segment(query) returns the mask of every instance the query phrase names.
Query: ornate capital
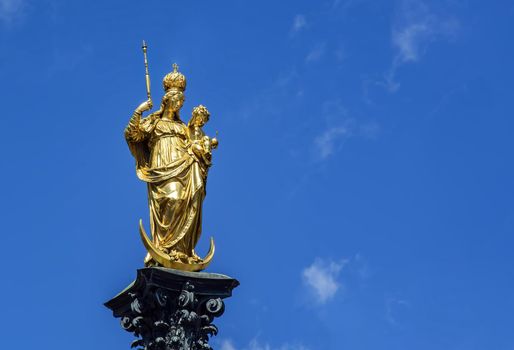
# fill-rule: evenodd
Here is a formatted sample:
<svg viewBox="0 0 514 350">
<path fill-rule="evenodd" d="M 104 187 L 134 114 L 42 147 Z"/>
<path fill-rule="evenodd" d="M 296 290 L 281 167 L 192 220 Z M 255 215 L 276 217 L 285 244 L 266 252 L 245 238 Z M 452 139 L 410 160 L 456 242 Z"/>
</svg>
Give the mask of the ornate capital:
<svg viewBox="0 0 514 350">
<path fill-rule="evenodd" d="M 209 337 L 218 334 L 218 328 L 212 323 L 215 318 L 221 316 L 224 311 L 224 304 L 223 299 L 230 296 L 232 290 L 240 283 L 229 277 L 217 274 L 201 273 L 188 273 L 175 270 L 160 268 L 146 268 L 138 271 L 138 278 L 127 289 L 105 304 L 109 308 L 113 311 L 115 317 L 120 317 L 122 328 L 132 333 L 138 338 L 132 344 L 133 348 L 148 350 L 212 350 L 208 343 Z"/>
</svg>

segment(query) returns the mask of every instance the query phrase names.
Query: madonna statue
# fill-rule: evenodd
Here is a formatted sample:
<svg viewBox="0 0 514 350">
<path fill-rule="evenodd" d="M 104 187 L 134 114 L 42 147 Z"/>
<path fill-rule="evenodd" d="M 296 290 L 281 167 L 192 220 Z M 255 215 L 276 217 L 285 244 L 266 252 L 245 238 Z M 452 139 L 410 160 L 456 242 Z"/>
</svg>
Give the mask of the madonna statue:
<svg viewBox="0 0 514 350">
<path fill-rule="evenodd" d="M 209 111 L 202 105 L 194 108 L 191 119 L 187 126 L 180 118 L 180 111 L 185 99 L 184 93 L 186 86 L 185 76 L 178 71 L 178 67 L 174 64 L 174 70 L 163 78 L 164 94 L 159 110 L 142 119 L 142 113 L 152 108 L 152 102 L 150 98 L 136 109 L 125 131 L 125 138 L 136 161 L 136 172 L 139 179 L 147 183 L 150 218 L 151 240 L 147 235 L 140 220 L 140 234 L 148 253 L 145 259 L 145 266 L 161 266 L 190 271 L 199 271 L 207 267 L 214 254 L 214 243 L 211 237 L 209 253 L 202 259 L 196 254 L 194 249 L 201 235 L 202 213 L 202 204 L 206 194 L 206 185 L 208 170 L 211 164 L 212 150 L 217 147 L 218 141 L 205 135 L 201 127 L 209 120 Z"/>
</svg>

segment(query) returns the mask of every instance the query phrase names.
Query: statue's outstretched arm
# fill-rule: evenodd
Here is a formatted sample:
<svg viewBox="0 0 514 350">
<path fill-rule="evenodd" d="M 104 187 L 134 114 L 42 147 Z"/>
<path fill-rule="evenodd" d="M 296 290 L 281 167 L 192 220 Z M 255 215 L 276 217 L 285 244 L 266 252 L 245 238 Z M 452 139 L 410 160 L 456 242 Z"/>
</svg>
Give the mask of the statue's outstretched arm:
<svg viewBox="0 0 514 350">
<path fill-rule="evenodd" d="M 141 141 L 145 139 L 147 134 L 147 131 L 143 124 L 142 117 L 142 113 L 147 110 L 151 109 L 152 105 L 152 101 L 149 99 L 136 108 L 125 130 L 125 137 L 127 141 L 137 142 Z"/>
</svg>

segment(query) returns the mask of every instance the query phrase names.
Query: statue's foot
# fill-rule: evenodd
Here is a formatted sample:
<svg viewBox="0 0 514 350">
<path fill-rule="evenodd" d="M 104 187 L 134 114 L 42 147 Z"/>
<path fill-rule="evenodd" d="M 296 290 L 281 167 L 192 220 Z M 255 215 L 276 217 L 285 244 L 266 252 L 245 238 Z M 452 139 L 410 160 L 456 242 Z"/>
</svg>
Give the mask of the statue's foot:
<svg viewBox="0 0 514 350">
<path fill-rule="evenodd" d="M 145 256 L 144 263 L 145 267 L 149 267 L 158 266 L 158 263 L 153 259 L 149 253 Z"/>
<path fill-rule="evenodd" d="M 189 259 L 189 256 L 186 254 L 182 252 L 174 250 L 172 250 L 169 254 L 170 257 L 172 261 L 177 262 L 188 263 Z"/>
<path fill-rule="evenodd" d="M 145 262 L 145 267 L 161 267 L 161 265 L 154 260 L 153 259 L 147 262 Z"/>
<path fill-rule="evenodd" d="M 169 256 L 171 261 L 184 264 L 200 264 L 204 262 L 204 260 L 193 251 L 191 256 L 183 252 L 175 250 L 172 249 L 171 251 L 167 252 L 168 256 Z M 150 257 L 151 261 L 153 261 L 152 257 L 151 259 Z"/>
<path fill-rule="evenodd" d="M 193 252 L 192 256 L 188 257 L 188 263 L 191 264 L 195 264 L 202 263 L 203 261 L 203 259 L 199 256 L 193 251 Z"/>
</svg>

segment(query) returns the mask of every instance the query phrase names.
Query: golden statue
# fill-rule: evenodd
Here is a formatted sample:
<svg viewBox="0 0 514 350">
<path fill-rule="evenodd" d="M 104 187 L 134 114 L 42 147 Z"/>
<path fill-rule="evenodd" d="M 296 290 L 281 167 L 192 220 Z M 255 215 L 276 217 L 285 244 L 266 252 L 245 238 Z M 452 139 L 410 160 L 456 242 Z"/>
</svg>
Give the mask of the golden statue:
<svg viewBox="0 0 514 350">
<path fill-rule="evenodd" d="M 159 110 L 142 119 L 142 114 L 152 108 L 146 51 L 146 45 L 143 41 L 143 49 L 145 57 L 147 92 L 148 99 L 137 107 L 125 130 L 125 138 L 136 161 L 136 171 L 138 178 L 147 183 L 151 233 L 151 240 L 147 235 L 140 219 L 140 235 L 148 253 L 145 259 L 145 266 L 161 266 L 190 271 L 199 271 L 205 269 L 214 255 L 214 243 L 211 237 L 209 253 L 202 259 L 196 254 L 194 249 L 201 235 L 202 215 L 202 204 L 206 194 L 206 185 L 208 170 L 211 165 L 212 151 L 218 144 L 217 139 L 206 136 L 201 127 L 209 120 L 210 114 L 206 107 L 199 105 L 193 109 L 192 117 L 186 126 L 182 121 L 179 113 L 185 99 L 186 77 L 178 71 L 178 66 L 174 63 L 173 71 L 165 76 L 163 80 L 164 93 Z"/>
</svg>

